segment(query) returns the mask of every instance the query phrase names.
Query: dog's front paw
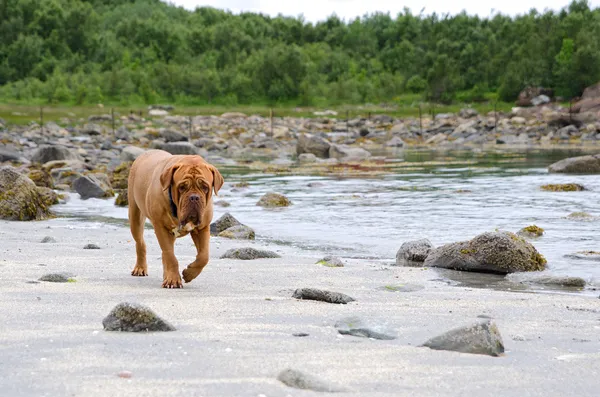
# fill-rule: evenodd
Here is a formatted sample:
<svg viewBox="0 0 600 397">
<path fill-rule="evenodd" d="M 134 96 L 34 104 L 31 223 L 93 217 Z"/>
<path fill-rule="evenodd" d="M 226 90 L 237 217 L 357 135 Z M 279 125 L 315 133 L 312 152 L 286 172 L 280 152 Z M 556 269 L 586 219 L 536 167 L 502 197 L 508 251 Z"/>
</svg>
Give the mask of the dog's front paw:
<svg viewBox="0 0 600 397">
<path fill-rule="evenodd" d="M 172 275 L 166 275 L 164 278 L 162 285 L 163 288 L 183 288 L 181 277 L 180 278 L 179 274 L 176 273 Z"/>
<path fill-rule="evenodd" d="M 189 268 L 184 269 L 182 273 L 183 274 L 183 278 L 186 283 L 188 283 L 195 279 L 200 273 L 202 270 L 202 268 L 193 268 L 187 267 Z"/>
<path fill-rule="evenodd" d="M 148 274 L 147 267 L 144 267 L 136 265 L 133 270 L 131 274 L 133 276 L 148 276 Z"/>
</svg>

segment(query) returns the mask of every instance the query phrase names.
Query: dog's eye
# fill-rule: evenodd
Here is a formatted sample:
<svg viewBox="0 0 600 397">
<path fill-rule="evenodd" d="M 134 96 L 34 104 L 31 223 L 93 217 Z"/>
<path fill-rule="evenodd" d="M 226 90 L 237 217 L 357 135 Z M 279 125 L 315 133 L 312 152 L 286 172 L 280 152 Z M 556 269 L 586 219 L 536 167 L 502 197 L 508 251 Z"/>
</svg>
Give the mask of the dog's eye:
<svg viewBox="0 0 600 397">
<path fill-rule="evenodd" d="M 180 184 L 182 185 L 179 185 L 178 189 L 181 193 L 182 192 L 186 190 L 186 186 L 185 184 Z"/>
<path fill-rule="evenodd" d="M 203 184 L 201 187 L 201 188 L 204 193 L 208 193 L 210 189 L 209 190 L 209 186 Z"/>
</svg>

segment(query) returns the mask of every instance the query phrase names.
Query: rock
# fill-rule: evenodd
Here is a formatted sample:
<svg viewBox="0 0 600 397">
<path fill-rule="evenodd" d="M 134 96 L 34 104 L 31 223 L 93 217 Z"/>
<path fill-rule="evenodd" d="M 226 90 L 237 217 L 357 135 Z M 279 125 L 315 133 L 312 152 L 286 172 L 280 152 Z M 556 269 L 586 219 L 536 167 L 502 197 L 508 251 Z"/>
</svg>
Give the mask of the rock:
<svg viewBox="0 0 600 397">
<path fill-rule="evenodd" d="M 523 284 L 532 284 L 548 286 L 555 286 L 577 288 L 584 288 L 586 284 L 585 280 L 579 277 L 558 276 L 543 274 L 517 273 L 506 275 L 507 280 Z"/>
<path fill-rule="evenodd" d="M 572 259 L 588 260 L 593 261 L 599 261 L 600 263 L 600 252 L 594 251 L 581 251 L 573 254 L 570 254 L 564 255 L 565 258 Z"/>
<path fill-rule="evenodd" d="M 217 235 L 222 232 L 234 226 L 243 225 L 228 212 L 223 215 L 216 221 L 210 225 L 210 233 L 213 235 Z"/>
<path fill-rule="evenodd" d="M 229 259 L 250 260 L 268 258 L 280 258 L 281 256 L 271 251 L 263 250 L 259 250 L 249 247 L 244 248 L 237 248 L 231 249 L 225 252 L 221 257 L 221 259 Z"/>
<path fill-rule="evenodd" d="M 266 208 L 285 207 L 289 206 L 293 203 L 286 197 L 280 194 L 272 192 L 268 192 L 260 198 L 256 205 L 261 206 Z"/>
<path fill-rule="evenodd" d="M 584 186 L 583 186 L 579 184 L 572 183 L 568 184 L 552 184 L 542 185 L 541 188 L 542 190 L 556 192 L 566 192 L 581 191 L 586 190 Z"/>
<path fill-rule="evenodd" d="M 120 303 L 115 307 L 103 321 L 103 326 L 106 331 L 139 332 L 146 331 L 146 332 L 157 331 L 175 331 L 174 327 L 159 317 L 152 311 L 148 308 L 141 305 L 129 303 Z"/>
<path fill-rule="evenodd" d="M 328 158 L 331 144 L 328 140 L 318 136 L 307 134 L 301 134 L 298 138 L 297 146 L 296 151 L 298 155 L 305 153 L 311 153 L 318 157 L 323 158 Z"/>
<path fill-rule="evenodd" d="M 37 186 L 28 178 L 20 174 L 13 168 L 9 166 L 0 167 L 0 219 L 25 221 L 30 220 L 42 220 L 52 217 L 47 200 Z"/>
<path fill-rule="evenodd" d="M 126 126 L 122 126 L 120 127 L 119 127 L 115 133 L 115 137 L 120 140 L 129 141 L 131 137 L 131 133 Z"/>
<path fill-rule="evenodd" d="M 243 225 L 238 225 L 229 228 L 219 233 L 217 236 L 232 239 L 242 239 L 255 240 L 255 233 L 253 229 L 247 226 Z"/>
<path fill-rule="evenodd" d="M 364 321 L 358 317 L 347 317 L 336 322 L 335 327 L 341 335 L 350 335 L 359 337 L 363 337 L 381 340 L 391 340 L 396 339 L 397 335 L 396 332 L 384 325 L 371 321 Z"/>
<path fill-rule="evenodd" d="M 531 104 L 534 106 L 538 106 L 549 103 L 551 102 L 551 98 L 546 95 L 540 95 L 532 99 L 531 100 Z"/>
<path fill-rule="evenodd" d="M 53 179 L 51 175 L 47 170 L 41 169 L 31 169 L 28 176 L 38 187 L 54 188 L 54 183 Z"/>
<path fill-rule="evenodd" d="M 317 264 L 319 264 L 328 267 L 344 267 L 342 260 L 338 257 L 331 256 L 327 256 L 317 262 Z"/>
<path fill-rule="evenodd" d="M 157 117 L 168 116 L 169 114 L 170 113 L 166 110 L 158 109 L 150 109 L 148 113 L 149 116 Z"/>
<path fill-rule="evenodd" d="M 351 147 L 346 145 L 342 145 L 332 144 L 329 150 L 329 157 L 334 158 L 345 161 L 357 161 L 364 160 L 371 157 L 371 153 L 364 149 L 356 147 Z"/>
<path fill-rule="evenodd" d="M 123 162 L 114 169 L 110 176 L 110 182 L 111 186 L 115 189 L 119 189 L 126 190 L 128 187 L 128 179 L 129 173 L 132 163 L 133 162 Z"/>
<path fill-rule="evenodd" d="M 154 105 L 149 105 L 148 110 L 158 109 L 159 110 L 171 111 L 175 110 L 175 107 L 172 105 L 163 105 L 158 104 Z"/>
<path fill-rule="evenodd" d="M 552 173 L 584 174 L 596 174 L 600 173 L 600 154 L 598 155 L 589 155 L 563 159 L 549 166 L 548 170 Z"/>
<path fill-rule="evenodd" d="M 89 243 L 83 247 L 83 249 L 90 250 L 98 250 L 101 248 L 97 245 L 92 243 Z"/>
<path fill-rule="evenodd" d="M 311 164 L 316 162 L 317 161 L 317 157 L 314 154 L 310 153 L 303 153 L 299 155 L 298 158 L 299 163 L 304 164 Z"/>
<path fill-rule="evenodd" d="M 100 180 L 100 175 L 91 174 L 86 176 L 81 176 L 73 181 L 73 187 L 77 193 L 79 193 L 82 199 L 85 200 L 91 198 L 107 198 L 115 196 L 111 186 L 107 184 L 108 180 L 104 181 Z"/>
<path fill-rule="evenodd" d="M 417 284 L 401 284 L 397 285 L 387 285 L 379 289 L 389 292 L 414 292 L 422 290 L 425 288 L 423 285 Z"/>
<path fill-rule="evenodd" d="M 384 144 L 388 147 L 403 147 L 405 144 L 403 140 L 399 137 L 394 137 Z"/>
<path fill-rule="evenodd" d="M 126 146 L 122 151 L 120 156 L 122 161 L 127 162 L 131 162 L 135 161 L 135 159 L 145 152 L 145 150 L 141 148 L 134 146 Z"/>
<path fill-rule="evenodd" d="M 188 136 L 187 136 L 180 132 L 172 129 L 161 128 L 159 131 L 160 136 L 167 142 L 179 142 L 188 141 Z"/>
<path fill-rule="evenodd" d="M 594 113 L 600 110 L 600 98 L 586 98 L 588 99 L 583 99 L 574 104 L 571 109 L 572 113 L 577 113 L 584 114 L 582 113 L 592 112 Z"/>
<path fill-rule="evenodd" d="M 340 304 L 346 304 L 356 300 L 351 297 L 342 293 L 326 291 L 317 289 L 309 288 L 296 289 L 292 296 L 293 298 L 305 300 L 312 300 L 321 301 L 329 303 Z"/>
<path fill-rule="evenodd" d="M 524 117 L 516 116 L 517 117 L 512 117 L 510 121 L 511 121 L 512 124 L 518 125 L 522 125 L 526 123 L 526 119 Z"/>
<path fill-rule="evenodd" d="M 510 232 L 488 232 L 476 236 L 473 240 L 448 244 L 431 251 L 423 265 L 427 267 L 437 267 L 457 270 L 504 274 L 516 272 L 544 270 L 547 261 L 531 244 L 524 239 Z"/>
<path fill-rule="evenodd" d="M 193 144 L 189 142 L 169 142 L 161 145 L 161 149 L 170 153 L 174 155 L 196 155 L 199 153 L 197 148 Z"/>
<path fill-rule="evenodd" d="M 82 161 L 82 158 L 77 154 L 66 147 L 61 145 L 42 145 L 35 151 L 31 159 L 32 162 L 37 163 L 45 164 L 51 161 L 62 160 L 75 160 Z"/>
<path fill-rule="evenodd" d="M 46 207 L 49 207 L 56 204 L 59 204 L 59 197 L 57 193 L 53 190 L 49 188 L 43 187 L 37 187 L 38 194 L 39 194 L 42 201 Z"/>
<path fill-rule="evenodd" d="M 128 205 L 128 190 L 126 189 L 121 189 L 117 191 L 118 195 L 115 201 L 115 205 L 121 207 L 127 207 Z"/>
<path fill-rule="evenodd" d="M 293 369 L 286 369 L 277 375 L 277 379 L 284 384 L 295 389 L 310 390 L 317 392 L 344 392 L 349 390 L 330 384 L 319 378 L 309 374 Z"/>
<path fill-rule="evenodd" d="M 516 234 L 520 236 L 532 238 L 541 237 L 544 233 L 544 229 L 541 228 L 535 225 L 531 225 L 523 228 Z"/>
<path fill-rule="evenodd" d="M 597 217 L 585 212 L 574 212 L 566 216 L 566 219 L 577 220 L 592 221 L 597 219 Z"/>
<path fill-rule="evenodd" d="M 487 355 L 496 357 L 501 355 L 504 351 L 503 340 L 497 327 L 494 322 L 488 321 L 478 323 L 474 325 L 454 329 L 437 337 L 430 339 L 422 345 L 435 350 L 444 350 L 465 353 Z"/>
<path fill-rule="evenodd" d="M 243 118 L 247 118 L 247 115 L 243 113 L 239 112 L 226 112 L 221 115 L 221 118 L 228 119 L 234 119 Z"/>
<path fill-rule="evenodd" d="M 55 243 L 57 242 L 56 239 L 50 236 L 45 236 L 41 241 L 41 243 Z"/>
<path fill-rule="evenodd" d="M 527 87 L 520 93 L 517 101 L 516 102 L 516 106 L 531 106 L 533 105 L 532 101 L 533 99 L 542 95 L 549 97 L 553 96 L 552 90 L 540 87 Z"/>
<path fill-rule="evenodd" d="M 227 208 L 225 207 L 230 207 L 231 205 L 230 203 L 224 200 L 221 200 L 214 202 L 214 205 L 217 206 Z"/>
<path fill-rule="evenodd" d="M 477 110 L 470 108 L 464 108 L 460 110 L 459 115 L 462 118 L 467 119 L 475 117 L 476 117 L 480 114 L 477 111 Z"/>
<path fill-rule="evenodd" d="M 96 124 L 91 123 L 84 125 L 84 126 L 82 130 L 83 133 L 88 135 L 93 136 L 101 135 L 103 132 L 103 128 Z"/>
<path fill-rule="evenodd" d="M 74 280 L 70 274 L 66 273 L 49 273 L 39 278 L 40 281 L 52 282 L 57 283 L 65 283 L 70 282 Z"/>
<path fill-rule="evenodd" d="M 396 266 L 421 266 L 429 254 L 434 247 L 428 239 L 421 239 L 419 240 L 406 242 L 402 244 L 396 255 Z"/>
<path fill-rule="evenodd" d="M 0 148 L 0 163 L 5 162 L 22 162 L 20 163 L 26 162 L 26 161 L 21 154 L 16 151 L 4 149 Z"/>
</svg>

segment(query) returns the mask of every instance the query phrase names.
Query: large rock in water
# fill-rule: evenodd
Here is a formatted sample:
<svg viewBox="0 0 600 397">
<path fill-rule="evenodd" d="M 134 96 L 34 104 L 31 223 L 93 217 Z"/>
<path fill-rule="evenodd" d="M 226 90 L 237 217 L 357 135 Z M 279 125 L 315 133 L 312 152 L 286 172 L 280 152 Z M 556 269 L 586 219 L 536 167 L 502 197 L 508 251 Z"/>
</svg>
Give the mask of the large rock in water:
<svg viewBox="0 0 600 397">
<path fill-rule="evenodd" d="M 26 177 L 20 174 L 13 168 L 9 166 L 0 167 L 0 219 L 25 221 L 30 220 L 43 220 L 52 216 L 45 198 L 33 181 Z"/>
<path fill-rule="evenodd" d="M 161 331 L 175 331 L 174 327 L 159 317 L 150 309 L 141 305 L 128 303 L 120 303 L 115 307 L 103 321 L 103 326 L 106 331 L 138 332 Z"/>
<path fill-rule="evenodd" d="M 44 164 L 50 161 L 63 160 L 77 160 L 82 161 L 82 158 L 76 153 L 72 151 L 66 147 L 61 145 L 43 145 L 38 148 L 34 153 L 31 160 L 32 162 Z"/>
<path fill-rule="evenodd" d="M 530 271 L 540 271 L 545 269 L 546 260 L 529 242 L 513 233 L 507 232 L 488 232 L 476 236 L 473 240 L 448 244 L 433 250 L 427 257 L 424 264 L 425 267 L 437 267 L 457 270 L 503 274 Z"/>
<path fill-rule="evenodd" d="M 83 200 L 91 198 L 107 198 L 115 196 L 107 176 L 101 174 L 95 175 L 91 174 L 86 176 L 81 176 L 74 180 L 73 187 Z"/>
<path fill-rule="evenodd" d="M 213 235 L 217 235 L 222 232 L 230 228 L 235 226 L 242 225 L 241 223 L 228 212 L 223 215 L 216 221 L 210 225 L 210 233 Z"/>
<path fill-rule="evenodd" d="M 305 153 L 311 153 L 318 157 L 323 158 L 328 158 L 331 145 L 329 141 L 321 137 L 313 135 L 307 134 L 301 134 L 298 138 L 297 146 L 296 151 L 298 155 Z"/>
<path fill-rule="evenodd" d="M 569 158 L 561 160 L 549 166 L 549 172 L 554 173 L 583 174 L 596 174 L 600 173 L 600 154 L 596 155 L 589 155 Z"/>
</svg>

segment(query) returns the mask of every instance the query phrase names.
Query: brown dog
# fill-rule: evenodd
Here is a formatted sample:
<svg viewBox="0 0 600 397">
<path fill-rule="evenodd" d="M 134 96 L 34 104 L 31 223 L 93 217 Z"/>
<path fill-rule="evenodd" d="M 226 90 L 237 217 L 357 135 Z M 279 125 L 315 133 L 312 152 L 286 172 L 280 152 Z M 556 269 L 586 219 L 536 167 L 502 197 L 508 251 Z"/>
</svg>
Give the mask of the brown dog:
<svg viewBox="0 0 600 397">
<path fill-rule="evenodd" d="M 163 288 L 182 288 L 182 281 L 179 272 L 179 265 L 174 253 L 175 239 L 190 234 L 197 249 L 196 260 L 183 270 L 183 278 L 187 284 L 199 275 L 208 262 L 209 254 L 210 225 L 213 215 L 212 190 L 217 194 L 224 182 L 223 178 L 216 168 L 197 155 L 173 155 L 163 150 L 150 150 L 139 156 L 134 162 L 131 168 L 128 181 L 129 218 L 132 235 L 136 243 L 137 260 L 132 272 L 132 276 L 147 276 L 146 245 L 143 237 L 144 225 L 146 218 L 150 219 L 162 251 L 163 273 Z"/>
</svg>

